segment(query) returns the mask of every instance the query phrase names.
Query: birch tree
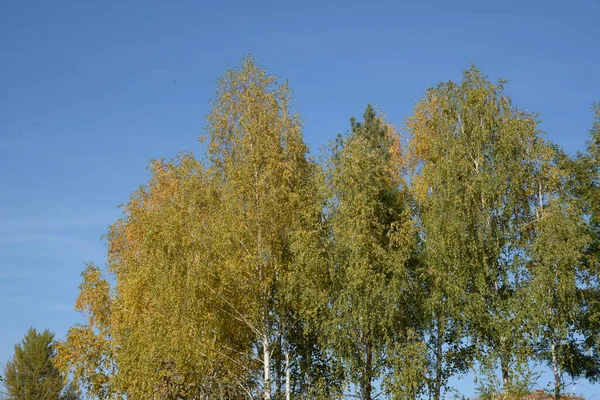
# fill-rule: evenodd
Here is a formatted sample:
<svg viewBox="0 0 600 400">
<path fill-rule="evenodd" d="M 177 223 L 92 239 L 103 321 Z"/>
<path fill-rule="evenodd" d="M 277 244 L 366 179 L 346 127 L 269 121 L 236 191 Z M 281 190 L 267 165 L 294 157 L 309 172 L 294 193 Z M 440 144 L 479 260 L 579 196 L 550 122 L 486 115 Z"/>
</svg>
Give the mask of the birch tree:
<svg viewBox="0 0 600 400">
<path fill-rule="evenodd" d="M 292 111 L 290 87 L 257 66 L 252 58 L 246 58 L 239 69 L 229 69 L 218 82 L 206 132 L 200 139 L 207 143 L 205 159 L 184 153 L 174 160 L 158 160 L 152 163 L 150 182 L 135 192 L 124 206 L 123 217 L 111 226 L 108 235 L 107 279 L 101 275 L 101 269 L 91 266 L 85 271 L 77 308 L 88 315 L 87 323 L 73 327 L 59 349 L 60 366 L 83 382 L 90 394 L 102 398 L 125 396 L 136 398 L 225 398 L 238 397 L 289 398 L 302 389 L 298 371 L 312 369 L 315 358 L 324 357 L 323 349 L 314 349 L 294 298 L 300 292 L 289 286 L 297 276 L 300 231 L 310 229 L 315 208 L 314 183 L 319 169 L 307 157 L 307 148 L 303 141 L 299 116 Z"/>
<path fill-rule="evenodd" d="M 600 105 L 595 104 L 592 109 L 594 113 L 594 120 L 590 130 L 585 152 L 579 153 L 574 157 L 562 156 L 563 169 L 567 171 L 569 175 L 563 188 L 583 214 L 585 219 L 585 231 L 583 235 L 588 237 L 589 241 L 584 248 L 583 261 L 579 263 L 577 288 L 579 295 L 580 306 L 578 310 L 575 326 L 576 338 L 571 338 L 568 343 L 559 349 L 559 353 L 567 357 L 559 357 L 559 368 L 574 379 L 583 377 L 595 383 L 600 377 L 600 338 L 597 333 L 600 326 L 600 280 L 599 276 L 600 256 Z"/>
<path fill-rule="evenodd" d="M 429 334 L 432 345 L 432 389 L 434 398 L 439 399 L 445 382 L 449 376 L 473 366 L 471 355 L 475 349 L 479 365 L 492 371 L 499 365 L 505 390 L 510 390 L 516 383 L 519 367 L 525 367 L 531 354 L 529 337 L 525 327 L 528 303 L 525 299 L 526 251 L 529 241 L 528 228 L 536 219 L 534 207 L 538 191 L 538 176 L 551 154 L 537 126 L 537 116 L 514 106 L 504 91 L 504 80 L 493 84 L 475 66 L 465 71 L 461 83 L 447 82 L 428 90 L 408 121 L 414 167 L 413 189 L 419 202 L 426 260 L 431 281 L 430 315 L 433 322 Z"/>
<path fill-rule="evenodd" d="M 290 398 L 290 345 L 287 333 L 293 328 L 284 294 L 290 272 L 295 266 L 291 250 L 294 231 L 298 228 L 300 211 L 307 205 L 306 188 L 311 182 L 311 164 L 307 159 L 307 148 L 302 138 L 299 116 L 293 112 L 291 93 L 287 83 L 280 83 L 277 78 L 260 69 L 251 58 L 246 58 L 240 69 L 227 71 L 219 81 L 217 94 L 212 103 L 213 107 L 208 117 L 208 153 L 223 194 L 219 219 L 219 251 L 224 255 L 221 279 L 241 292 L 247 312 L 241 313 L 233 307 L 230 311 L 245 323 L 253 335 L 256 354 L 260 356 L 262 368 L 262 398 L 272 399 L 278 371 L 273 362 L 278 349 L 284 360 L 285 372 L 286 397 Z"/>
<path fill-rule="evenodd" d="M 103 278 L 99 268 L 91 266 L 86 269 L 76 308 L 88 315 L 87 323 L 73 327 L 59 348 L 60 365 L 85 384 L 88 394 L 101 398 L 120 398 L 124 396 L 136 398 L 219 398 L 235 395 L 249 396 L 254 387 L 252 372 L 256 362 L 251 356 L 251 337 L 246 325 L 229 316 L 228 304 L 239 300 L 238 291 L 219 284 L 218 277 L 219 254 L 215 251 L 212 218 L 219 203 L 219 196 L 204 166 L 190 154 L 184 154 L 176 160 L 158 160 L 152 163 L 150 182 L 136 191 L 124 206 L 124 216 L 111 227 L 107 236 L 109 279 Z M 111 289 L 110 280 L 115 282 Z"/>
<path fill-rule="evenodd" d="M 585 339 L 583 347 L 585 350 L 579 364 L 585 368 L 576 369 L 575 372 L 593 381 L 598 381 L 600 377 L 600 326 L 600 102 L 593 105 L 594 119 L 587 144 L 586 152 L 578 155 L 577 162 L 581 172 L 578 177 L 579 192 L 583 200 L 585 213 L 589 218 L 588 223 L 589 231 L 592 241 L 586 250 L 586 266 L 589 273 L 589 280 L 588 289 L 584 293 L 584 310 L 579 325 Z"/>
</svg>

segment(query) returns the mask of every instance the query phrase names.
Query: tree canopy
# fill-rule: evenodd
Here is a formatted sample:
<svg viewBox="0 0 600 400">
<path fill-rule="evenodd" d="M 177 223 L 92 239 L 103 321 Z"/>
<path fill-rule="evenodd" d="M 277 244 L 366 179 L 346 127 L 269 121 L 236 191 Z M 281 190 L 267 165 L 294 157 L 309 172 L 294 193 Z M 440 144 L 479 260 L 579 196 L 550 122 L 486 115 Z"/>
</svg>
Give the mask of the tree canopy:
<svg viewBox="0 0 600 400">
<path fill-rule="evenodd" d="M 321 163 L 310 156 L 289 84 L 262 69 L 248 56 L 238 68 L 228 69 L 218 81 L 199 155 L 185 151 L 175 158 L 151 161 L 149 182 L 134 192 L 106 236 L 108 247 L 106 268 L 87 265 L 75 307 L 86 316 L 85 323 L 73 326 L 59 346 L 55 365 L 84 387 L 88 396 L 100 399 L 325 399 L 358 397 L 363 400 L 432 398 L 438 400 L 450 395 L 449 379 L 474 370 L 480 378 L 482 395 L 522 395 L 529 384 L 531 362 L 545 361 L 554 375 L 553 397 L 564 395 L 564 376 L 599 378 L 600 315 L 598 278 L 600 231 L 599 162 L 600 112 L 598 107 L 586 153 L 568 156 L 540 130 L 538 116 L 514 105 L 502 80 L 493 83 L 475 65 L 465 70 L 461 82 L 444 82 L 427 90 L 405 122 L 406 137 L 369 104 L 361 120 L 351 119 L 349 132 L 338 137 Z"/>
</svg>

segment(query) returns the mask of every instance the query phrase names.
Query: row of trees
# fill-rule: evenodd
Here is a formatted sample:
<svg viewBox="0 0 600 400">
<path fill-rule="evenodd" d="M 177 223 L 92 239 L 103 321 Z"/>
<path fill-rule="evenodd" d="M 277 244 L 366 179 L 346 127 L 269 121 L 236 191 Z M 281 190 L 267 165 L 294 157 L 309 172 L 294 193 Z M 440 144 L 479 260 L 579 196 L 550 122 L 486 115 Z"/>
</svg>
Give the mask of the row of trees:
<svg viewBox="0 0 600 400">
<path fill-rule="evenodd" d="M 340 398 L 354 394 L 362 399 L 428 397 L 438 400 L 448 393 L 448 379 L 476 369 L 478 376 L 499 377 L 498 393 L 489 381 L 481 387 L 484 394 L 515 393 L 521 388 L 533 360 L 547 362 L 554 374 L 556 399 L 563 393 L 563 376 L 598 378 L 600 309 L 598 280 L 600 115 L 598 108 L 587 152 L 570 158 L 540 132 L 536 115 L 515 107 L 504 91 L 504 82 L 491 83 L 475 66 L 465 71 L 462 82 L 446 82 L 427 90 L 406 122 L 408 140 L 405 146 L 397 130 L 369 105 L 361 121 L 352 119 L 349 133 L 338 137 L 323 163 L 309 157 L 288 85 L 268 74 L 250 58 L 221 77 L 202 140 L 206 152 L 199 159 L 190 153 L 151 163 L 151 180 L 132 195 L 108 233 L 107 278 L 95 264 L 85 269 L 76 308 L 87 316 L 86 323 L 74 326 L 59 346 L 56 364 L 83 385 L 89 395 L 102 399 L 265 399 Z"/>
</svg>

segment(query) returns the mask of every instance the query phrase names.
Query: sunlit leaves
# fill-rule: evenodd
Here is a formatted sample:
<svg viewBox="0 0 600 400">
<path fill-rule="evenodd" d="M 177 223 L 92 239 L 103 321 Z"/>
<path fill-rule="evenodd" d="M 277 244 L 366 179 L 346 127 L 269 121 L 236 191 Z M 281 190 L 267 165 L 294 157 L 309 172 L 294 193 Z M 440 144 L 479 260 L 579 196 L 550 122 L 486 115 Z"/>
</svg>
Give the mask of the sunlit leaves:
<svg viewBox="0 0 600 400">
<path fill-rule="evenodd" d="M 287 83 L 261 69 L 252 58 L 244 58 L 240 67 L 227 70 L 218 82 L 202 140 L 206 151 L 197 157 L 190 153 L 151 162 L 149 182 L 135 191 L 122 207 L 123 215 L 108 229 L 106 270 L 90 264 L 85 270 L 75 307 L 86 316 L 84 323 L 73 327 L 58 348 L 57 365 L 85 385 L 88 395 L 103 398 L 337 398 L 349 387 L 356 387 L 363 399 L 375 399 L 377 386 L 384 396 L 398 399 L 426 395 L 440 399 L 450 377 L 474 368 L 501 371 L 504 390 L 521 386 L 518 378 L 534 355 L 548 361 L 573 375 L 597 374 L 593 352 L 600 342 L 596 330 L 600 323 L 597 286 L 598 246 L 598 122 L 594 125 L 587 152 L 573 161 L 539 132 L 537 115 L 516 107 L 505 93 L 504 81 L 492 82 L 473 66 L 465 71 L 461 82 L 446 82 L 427 90 L 405 123 L 409 136 L 406 149 L 397 130 L 369 105 L 360 123 L 352 118 L 350 133 L 338 137 L 326 166 L 309 158 L 299 115 L 294 111 L 292 93 Z M 585 362 L 586 368 L 575 367 L 575 361 Z"/>
</svg>

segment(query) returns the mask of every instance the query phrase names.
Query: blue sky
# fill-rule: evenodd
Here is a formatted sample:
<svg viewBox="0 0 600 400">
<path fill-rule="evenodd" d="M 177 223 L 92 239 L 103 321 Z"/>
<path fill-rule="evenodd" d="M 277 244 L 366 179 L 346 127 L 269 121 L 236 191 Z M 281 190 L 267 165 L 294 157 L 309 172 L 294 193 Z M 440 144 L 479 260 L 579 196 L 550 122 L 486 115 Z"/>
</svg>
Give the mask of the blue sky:
<svg viewBox="0 0 600 400">
<path fill-rule="evenodd" d="M 472 61 L 493 79 L 508 78 L 507 92 L 518 106 L 540 113 L 543 130 L 570 153 L 582 148 L 592 121 L 591 103 L 600 100 L 600 0 L 542 1 L 335 1 L 266 2 L 262 1 L 47 1 L 1 0 L 0 13 L 0 364 L 12 355 L 12 347 L 31 326 L 51 329 L 60 337 L 79 318 L 72 308 L 85 260 L 103 264 L 105 248 L 100 237 L 120 214 L 115 206 L 126 201 L 131 192 L 146 181 L 148 159 L 174 155 L 181 149 L 196 149 L 216 80 L 227 66 L 237 65 L 242 55 L 253 54 L 264 68 L 290 81 L 299 110 L 305 121 L 305 136 L 314 154 L 338 133 L 347 130 L 350 115 L 360 115 L 370 101 L 399 126 L 426 88 L 444 80 L 457 79 Z M 458 383 L 467 394 L 473 392 L 471 383 Z M 576 390 L 587 395 L 593 392 L 578 385 Z"/>
</svg>

